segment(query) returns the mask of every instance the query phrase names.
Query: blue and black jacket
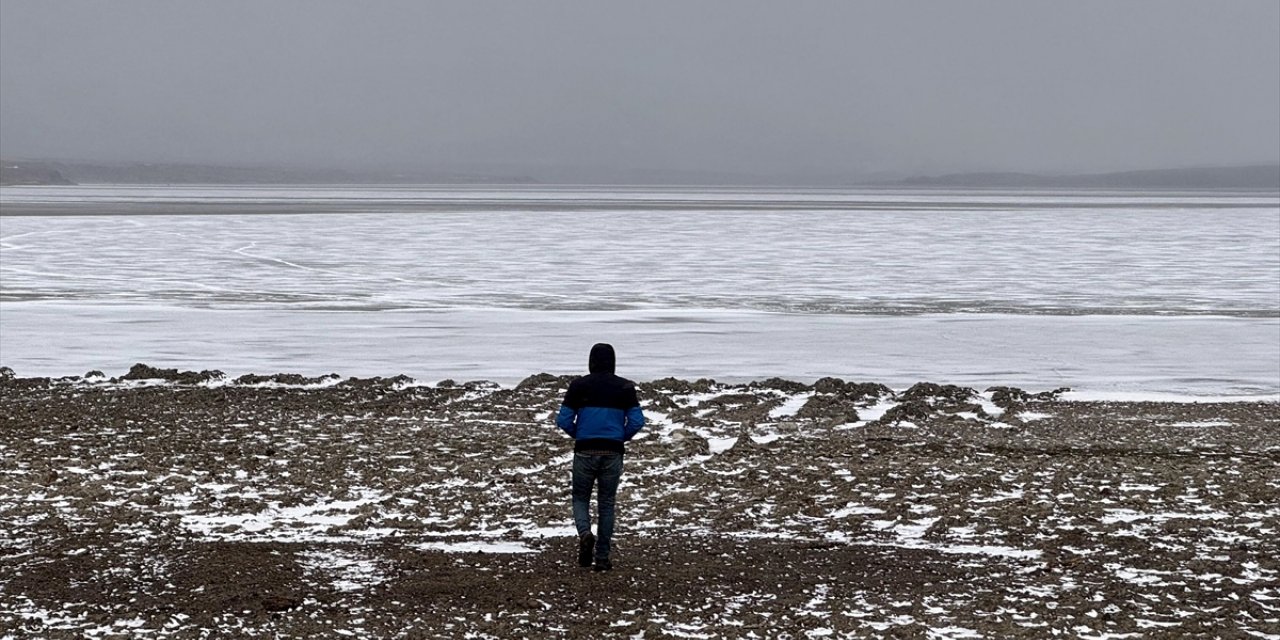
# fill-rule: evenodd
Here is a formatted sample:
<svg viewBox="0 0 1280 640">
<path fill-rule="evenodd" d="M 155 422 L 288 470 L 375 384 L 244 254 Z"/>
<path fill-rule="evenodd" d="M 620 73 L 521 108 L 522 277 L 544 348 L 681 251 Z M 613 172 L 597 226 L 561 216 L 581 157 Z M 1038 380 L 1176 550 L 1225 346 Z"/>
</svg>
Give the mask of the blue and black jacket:
<svg viewBox="0 0 1280 640">
<path fill-rule="evenodd" d="M 615 354 L 611 345 L 601 343 L 592 347 L 589 360 L 589 375 L 578 378 L 571 382 L 557 417 L 557 425 L 575 440 L 575 451 L 603 451 L 624 453 L 624 443 L 634 437 L 644 426 L 645 420 L 639 405 L 634 383 L 615 374 Z"/>
</svg>

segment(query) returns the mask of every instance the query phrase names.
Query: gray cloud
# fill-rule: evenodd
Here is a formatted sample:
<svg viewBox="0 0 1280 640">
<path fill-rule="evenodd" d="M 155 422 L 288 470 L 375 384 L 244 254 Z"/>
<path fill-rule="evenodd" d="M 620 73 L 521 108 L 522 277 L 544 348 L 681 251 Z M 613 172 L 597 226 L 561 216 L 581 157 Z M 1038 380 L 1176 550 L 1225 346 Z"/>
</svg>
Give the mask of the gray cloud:
<svg viewBox="0 0 1280 640">
<path fill-rule="evenodd" d="M 606 3 L 444 2 L 1 2 L 0 7 L 0 154 L 19 157 L 352 166 L 562 166 L 724 171 L 789 176 L 968 170 L 1083 171 L 1280 161 L 1280 5 L 1273 0 L 1218 2 L 685 2 Z"/>
</svg>

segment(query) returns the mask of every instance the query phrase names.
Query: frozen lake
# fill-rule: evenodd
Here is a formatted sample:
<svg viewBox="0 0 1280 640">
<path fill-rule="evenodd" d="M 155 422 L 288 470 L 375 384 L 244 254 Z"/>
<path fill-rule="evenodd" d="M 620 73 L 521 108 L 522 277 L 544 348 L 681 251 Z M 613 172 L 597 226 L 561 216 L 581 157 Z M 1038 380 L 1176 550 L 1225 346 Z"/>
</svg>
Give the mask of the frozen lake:
<svg viewBox="0 0 1280 640">
<path fill-rule="evenodd" d="M 1101 391 L 1158 391 L 1216 394 L 1280 392 L 1280 198 L 1273 194 L 1192 194 L 837 191 L 833 190 L 318 187 L 87 187 L 3 188 L 0 195 L 0 362 L 24 375 L 68 375 L 97 369 L 116 374 L 134 362 L 241 373 L 285 371 L 514 381 L 532 372 L 578 372 L 591 342 L 608 339 L 619 348 L 622 373 L 633 377 L 814 378 L 825 375 L 903 384 L 921 380 L 967 384 L 1065 385 Z"/>
</svg>

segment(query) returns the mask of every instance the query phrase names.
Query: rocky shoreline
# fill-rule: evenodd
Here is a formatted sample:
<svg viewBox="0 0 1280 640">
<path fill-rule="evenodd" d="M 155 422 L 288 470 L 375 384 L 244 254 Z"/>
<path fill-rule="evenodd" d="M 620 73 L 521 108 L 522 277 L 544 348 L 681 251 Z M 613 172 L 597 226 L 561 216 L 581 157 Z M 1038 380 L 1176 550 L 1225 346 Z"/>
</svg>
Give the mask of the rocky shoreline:
<svg viewBox="0 0 1280 640">
<path fill-rule="evenodd" d="M 570 444 L 551 421 L 570 376 L 536 374 L 509 388 L 482 381 L 421 384 L 403 376 L 365 379 L 285 374 L 238 377 L 139 366 L 116 377 L 25 378 L 0 370 L 0 638 L 38 637 L 587 637 L 1049 637 L 1184 637 L 1276 633 L 1280 626 L 1280 470 L 1280 404 L 1272 402 L 1090 402 L 1063 400 L 1061 390 L 977 389 L 922 383 L 898 391 L 873 382 L 762 380 L 744 384 L 664 379 L 637 385 L 651 425 L 628 446 L 614 571 L 600 576 L 574 568 L 566 486 Z"/>
</svg>

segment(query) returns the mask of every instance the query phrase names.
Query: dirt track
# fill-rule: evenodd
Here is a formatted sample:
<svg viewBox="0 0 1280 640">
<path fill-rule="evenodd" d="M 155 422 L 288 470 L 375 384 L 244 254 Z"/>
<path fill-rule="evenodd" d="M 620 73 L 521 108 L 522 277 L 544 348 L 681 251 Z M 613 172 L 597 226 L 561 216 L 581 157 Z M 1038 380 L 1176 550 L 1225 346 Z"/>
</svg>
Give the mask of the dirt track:
<svg viewBox="0 0 1280 640">
<path fill-rule="evenodd" d="M 567 489 L 569 443 L 550 423 L 568 378 L 537 375 L 511 390 L 484 383 L 416 385 L 406 380 L 309 380 L 287 377 L 227 380 L 136 368 L 133 379 L 0 379 L 0 638 L 53 637 L 646 637 L 1048 637 L 1053 636 L 1225 637 L 1280 631 L 1280 406 L 1274 403 L 1188 404 L 1075 402 L 1003 389 L 985 393 L 927 384 L 896 393 L 877 385 L 824 380 L 813 386 L 778 380 L 736 386 L 673 380 L 645 383 L 639 391 L 653 424 L 628 448 L 613 573 L 582 572 L 574 566 Z"/>
</svg>

